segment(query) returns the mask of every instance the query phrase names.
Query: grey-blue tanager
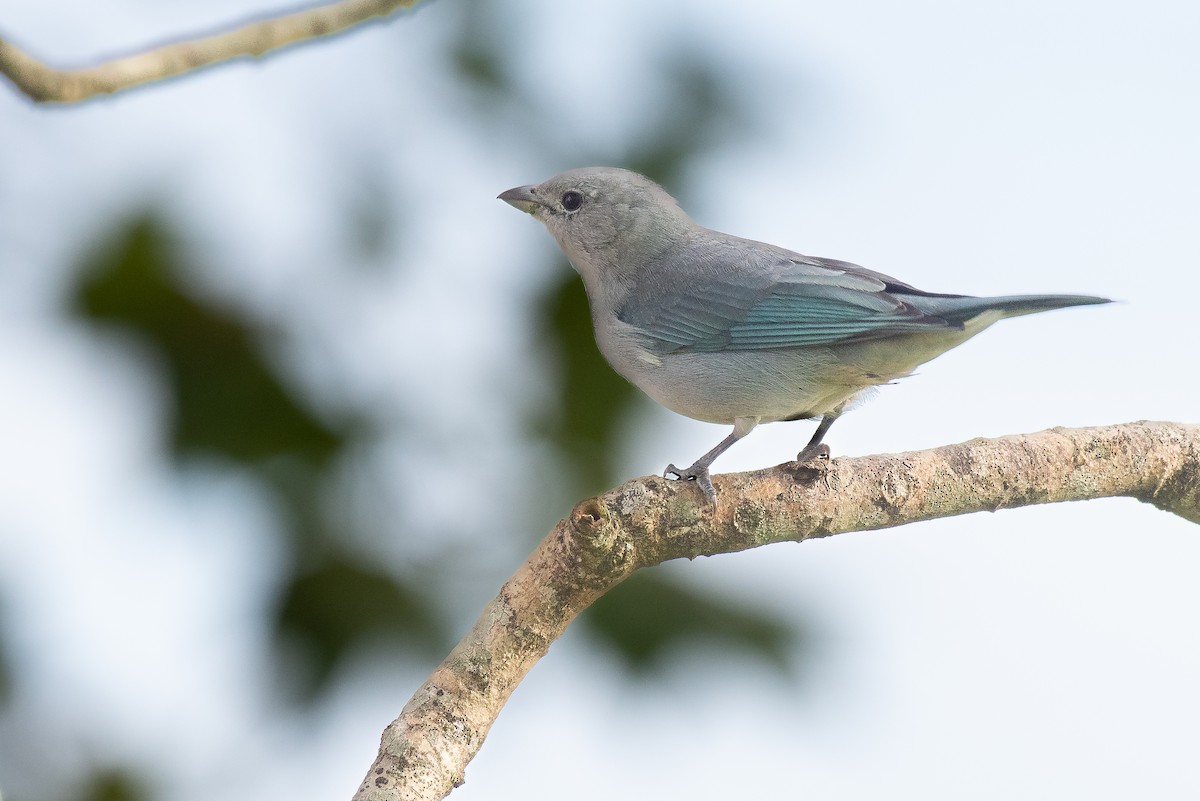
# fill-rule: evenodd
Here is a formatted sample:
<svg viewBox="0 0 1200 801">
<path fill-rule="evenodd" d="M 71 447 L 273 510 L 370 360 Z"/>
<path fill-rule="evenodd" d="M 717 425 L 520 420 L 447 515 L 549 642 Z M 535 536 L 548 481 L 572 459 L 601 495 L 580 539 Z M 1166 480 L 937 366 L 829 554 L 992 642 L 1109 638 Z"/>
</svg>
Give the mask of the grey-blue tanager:
<svg viewBox="0 0 1200 801">
<path fill-rule="evenodd" d="M 663 188 L 641 175 L 622 169 L 597 167 L 569 170 L 539 184 L 508 189 L 498 197 L 543 222 L 582 278 L 588 296 L 598 348 L 615 370 L 659 403 L 676 412 L 698 420 L 732 425 L 734 431 L 687 469 L 667 466 L 666 475 L 696 481 L 711 502 L 716 497 L 708 470 L 716 458 L 760 423 L 822 418 L 810 441 L 797 457 L 798 462 L 829 454 L 822 440 L 831 425 L 860 391 L 910 374 L 919 365 L 964 342 L 1000 319 L 1070 306 L 1109 302 L 1099 297 L 1072 295 L 976 297 L 925 292 L 888 276 L 846 262 L 806 256 L 779 247 L 710 230 L 695 223 Z"/>
</svg>

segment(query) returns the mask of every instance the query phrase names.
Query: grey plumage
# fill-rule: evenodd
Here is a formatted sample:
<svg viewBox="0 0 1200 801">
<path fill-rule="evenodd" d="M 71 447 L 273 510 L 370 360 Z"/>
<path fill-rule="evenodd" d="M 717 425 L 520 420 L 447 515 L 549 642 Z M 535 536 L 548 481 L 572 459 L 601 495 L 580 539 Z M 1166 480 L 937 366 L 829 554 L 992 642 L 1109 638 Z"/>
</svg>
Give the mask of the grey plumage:
<svg viewBox="0 0 1200 801">
<path fill-rule="evenodd" d="M 820 442 L 829 426 L 861 390 L 910 374 L 916 367 L 965 341 L 1000 319 L 1069 306 L 1106 303 L 1104 298 L 1074 295 L 1009 296 L 986 298 L 925 292 L 890 277 L 846 262 L 805 256 L 785 249 L 707 229 L 693 222 L 666 191 L 640 174 L 613 168 L 585 168 L 565 172 L 535 186 L 515 187 L 498 197 L 544 222 L 581 276 L 588 295 L 598 347 L 615 370 L 661 404 L 681 414 L 707 422 L 733 424 L 734 431 L 687 470 L 670 465 L 666 474 L 696 480 L 710 499 L 716 498 L 707 469 L 718 455 L 760 423 L 822 417 L 816 434 L 797 458 L 802 461 L 828 452 Z"/>
</svg>

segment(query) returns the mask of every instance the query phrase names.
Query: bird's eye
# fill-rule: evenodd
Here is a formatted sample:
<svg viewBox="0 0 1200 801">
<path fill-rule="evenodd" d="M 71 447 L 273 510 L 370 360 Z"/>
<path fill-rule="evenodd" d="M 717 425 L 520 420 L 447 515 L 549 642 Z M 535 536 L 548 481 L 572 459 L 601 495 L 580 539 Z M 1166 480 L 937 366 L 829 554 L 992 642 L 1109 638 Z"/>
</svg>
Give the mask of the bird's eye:
<svg viewBox="0 0 1200 801">
<path fill-rule="evenodd" d="M 561 198 L 561 202 L 564 209 L 569 212 L 577 210 L 582 204 L 583 199 L 581 194 L 577 191 L 571 190 L 564 193 Z"/>
</svg>

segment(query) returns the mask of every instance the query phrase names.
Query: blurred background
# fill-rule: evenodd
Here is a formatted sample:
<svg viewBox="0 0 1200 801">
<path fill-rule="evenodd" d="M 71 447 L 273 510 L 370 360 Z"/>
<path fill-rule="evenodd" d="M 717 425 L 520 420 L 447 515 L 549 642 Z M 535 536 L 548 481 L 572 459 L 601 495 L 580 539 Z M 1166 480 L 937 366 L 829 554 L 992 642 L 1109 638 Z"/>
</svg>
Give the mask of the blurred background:
<svg viewBox="0 0 1200 801">
<path fill-rule="evenodd" d="M 255 62 L 244 61 L 75 107 L 37 108 L 0 85 L 0 793 L 5 801 L 172 801 L 349 798 L 373 758 L 381 731 L 535 544 L 577 500 L 632 477 L 691 462 L 727 432 L 658 409 L 608 370 L 594 349 L 581 286 L 544 229 L 494 196 L 577 165 L 616 164 L 651 174 L 703 224 L 809 253 L 854 261 L 930 290 L 976 294 L 1079 292 L 1123 301 L 1004 323 L 878 394 L 832 429 L 835 456 L 920 449 L 976 437 L 1150 418 L 1198 422 L 1195 299 L 1200 292 L 1200 6 L 1190 2 L 838 3 L 503 3 L 439 0 L 395 19 Z M 634 577 L 585 614 L 517 690 L 453 798 L 662 798 L 1180 799 L 1200 797 L 1200 645 L 1195 637 L 1200 543 L 1194 526 L 1128 499 L 978 515 L 659 567 Z M 74 66 L 279 10 L 265 2 L 9 1 L 0 6 L 0 34 L 57 66 Z M 719 472 L 757 468 L 791 459 L 813 428 L 799 422 L 762 427 L 719 461 Z"/>
</svg>

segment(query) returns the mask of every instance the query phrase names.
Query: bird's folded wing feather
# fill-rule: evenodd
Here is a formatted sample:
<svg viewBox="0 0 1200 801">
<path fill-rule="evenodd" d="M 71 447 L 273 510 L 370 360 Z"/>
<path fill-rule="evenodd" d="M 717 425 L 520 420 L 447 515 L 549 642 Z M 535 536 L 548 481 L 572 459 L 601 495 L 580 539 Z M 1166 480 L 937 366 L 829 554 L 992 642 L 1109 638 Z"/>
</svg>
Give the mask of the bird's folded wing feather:
<svg viewBox="0 0 1200 801">
<path fill-rule="evenodd" d="M 704 258 L 698 269 L 680 269 L 680 265 L 663 265 L 655 283 L 658 291 L 633 292 L 617 316 L 638 330 L 654 353 L 761 350 L 826 345 L 853 340 L 874 339 L 903 333 L 961 328 L 961 324 L 926 314 L 904 299 L 903 293 L 912 288 L 853 265 L 798 256 L 782 259 L 772 252 L 770 262 L 731 268 Z"/>
</svg>

